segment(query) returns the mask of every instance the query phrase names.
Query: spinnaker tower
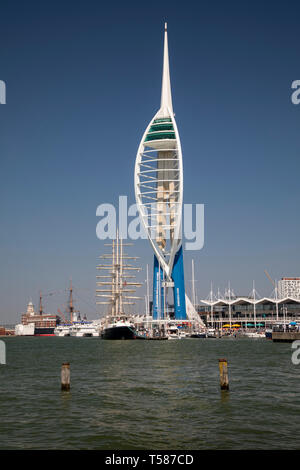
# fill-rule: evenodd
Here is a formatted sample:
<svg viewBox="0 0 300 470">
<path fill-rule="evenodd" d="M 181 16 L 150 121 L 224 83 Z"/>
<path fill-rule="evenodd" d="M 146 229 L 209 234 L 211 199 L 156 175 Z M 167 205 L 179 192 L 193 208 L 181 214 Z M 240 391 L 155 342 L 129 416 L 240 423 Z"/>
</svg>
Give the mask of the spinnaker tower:
<svg viewBox="0 0 300 470">
<path fill-rule="evenodd" d="M 183 170 L 181 144 L 173 110 L 170 78 L 168 45 L 167 24 L 165 24 L 162 87 L 160 108 L 154 116 L 147 127 L 142 138 L 137 152 L 135 168 L 135 195 L 141 221 L 154 251 L 153 290 L 153 320 L 166 318 L 168 290 L 173 289 L 174 315 L 176 320 L 183 320 L 187 319 L 186 300 L 184 278 L 182 239 Z"/>
</svg>

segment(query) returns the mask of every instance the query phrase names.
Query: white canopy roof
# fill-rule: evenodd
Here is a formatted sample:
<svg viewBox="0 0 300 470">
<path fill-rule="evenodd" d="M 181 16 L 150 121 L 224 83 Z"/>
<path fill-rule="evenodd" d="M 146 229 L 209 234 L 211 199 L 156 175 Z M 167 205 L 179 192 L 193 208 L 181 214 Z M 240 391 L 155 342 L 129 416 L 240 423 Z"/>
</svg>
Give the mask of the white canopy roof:
<svg viewBox="0 0 300 470">
<path fill-rule="evenodd" d="M 200 303 L 205 305 L 212 306 L 220 306 L 239 305 L 243 305 L 250 304 L 255 305 L 267 303 L 278 304 L 292 303 L 296 303 L 300 305 L 300 299 L 290 297 L 286 297 L 281 299 L 274 299 L 265 297 L 260 299 L 253 299 L 245 297 L 237 297 L 234 299 L 219 299 L 211 301 L 212 300 L 201 300 Z"/>
</svg>

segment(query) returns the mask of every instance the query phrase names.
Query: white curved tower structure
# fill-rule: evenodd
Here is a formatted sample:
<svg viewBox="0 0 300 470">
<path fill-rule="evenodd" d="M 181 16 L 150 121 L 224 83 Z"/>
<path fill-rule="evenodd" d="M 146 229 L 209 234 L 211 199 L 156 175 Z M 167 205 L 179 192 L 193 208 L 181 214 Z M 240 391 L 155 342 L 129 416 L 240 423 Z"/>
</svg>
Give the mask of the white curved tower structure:
<svg viewBox="0 0 300 470">
<path fill-rule="evenodd" d="M 176 319 L 186 319 L 186 313 L 182 248 L 181 224 L 182 214 L 183 188 L 183 177 L 182 156 L 180 139 L 173 111 L 169 67 L 167 27 L 165 23 L 163 71 L 161 99 L 160 108 L 148 125 L 141 140 L 136 157 L 135 174 L 135 191 L 136 201 L 142 223 L 154 251 L 153 296 L 153 318 L 163 318 L 166 305 L 167 289 L 172 287 L 174 291 L 174 310 Z"/>
</svg>

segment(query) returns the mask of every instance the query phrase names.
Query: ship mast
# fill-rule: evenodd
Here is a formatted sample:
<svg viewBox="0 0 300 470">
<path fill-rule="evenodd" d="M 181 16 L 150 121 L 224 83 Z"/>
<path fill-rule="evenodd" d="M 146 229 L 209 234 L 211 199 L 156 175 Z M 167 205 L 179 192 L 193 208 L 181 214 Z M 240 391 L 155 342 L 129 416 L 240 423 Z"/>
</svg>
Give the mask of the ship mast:
<svg viewBox="0 0 300 470">
<path fill-rule="evenodd" d="M 128 282 L 127 279 L 133 279 L 136 277 L 128 273 L 128 271 L 140 271 L 141 269 L 130 264 L 125 260 L 136 260 L 139 258 L 130 256 L 123 252 L 123 246 L 132 246 L 132 243 L 124 243 L 117 230 L 116 240 L 113 240 L 111 244 L 105 244 L 105 246 L 112 246 L 112 253 L 101 255 L 99 259 L 111 260 L 111 263 L 107 264 L 99 264 L 97 267 L 98 270 L 106 270 L 108 274 L 95 276 L 98 279 L 104 279 L 96 282 L 99 289 L 96 289 L 96 297 L 107 299 L 95 302 L 98 304 L 105 304 L 110 306 L 109 315 L 112 317 L 126 316 L 124 309 L 124 305 L 134 305 L 133 300 L 142 299 L 140 297 L 129 295 L 135 293 L 136 287 L 140 287 L 142 283 L 132 282 Z"/>
<path fill-rule="evenodd" d="M 40 290 L 39 303 L 39 314 L 42 315 L 43 315 L 43 311 L 42 300 L 42 293 Z"/>
<path fill-rule="evenodd" d="M 69 306 L 70 322 L 73 323 L 73 315 L 74 311 L 73 298 L 73 293 L 72 280 L 70 280 L 70 286 L 69 293 L 70 291 L 69 298 Z"/>
</svg>

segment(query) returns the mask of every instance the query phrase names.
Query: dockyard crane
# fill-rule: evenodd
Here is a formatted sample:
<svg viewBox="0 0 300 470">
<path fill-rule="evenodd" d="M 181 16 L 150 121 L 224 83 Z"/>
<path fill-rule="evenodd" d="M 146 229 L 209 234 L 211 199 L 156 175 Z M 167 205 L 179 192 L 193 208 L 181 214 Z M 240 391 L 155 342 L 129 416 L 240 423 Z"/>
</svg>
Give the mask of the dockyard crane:
<svg viewBox="0 0 300 470">
<path fill-rule="evenodd" d="M 72 280 L 70 280 L 70 287 L 67 289 L 63 289 L 55 291 L 52 291 L 48 293 L 42 295 L 42 293 L 40 290 L 39 297 L 39 314 L 42 315 L 44 314 L 42 299 L 44 297 L 52 296 L 64 292 L 69 292 L 69 295 L 68 302 L 66 310 L 70 317 L 68 321 L 65 316 L 60 309 L 56 309 L 61 317 L 65 323 L 73 322 L 74 315 L 75 311 L 73 297 L 73 293 L 74 289 L 72 284 Z M 80 313 L 79 316 L 80 318 Z"/>
<path fill-rule="evenodd" d="M 267 271 L 268 270 L 264 270 L 264 271 L 266 275 L 272 284 L 274 288 L 275 286 L 276 288 L 276 284 L 274 280 L 273 282 L 273 280 Z"/>
<path fill-rule="evenodd" d="M 59 308 L 57 310 L 59 314 L 62 318 L 65 323 L 68 323 L 65 317 Z"/>
</svg>

